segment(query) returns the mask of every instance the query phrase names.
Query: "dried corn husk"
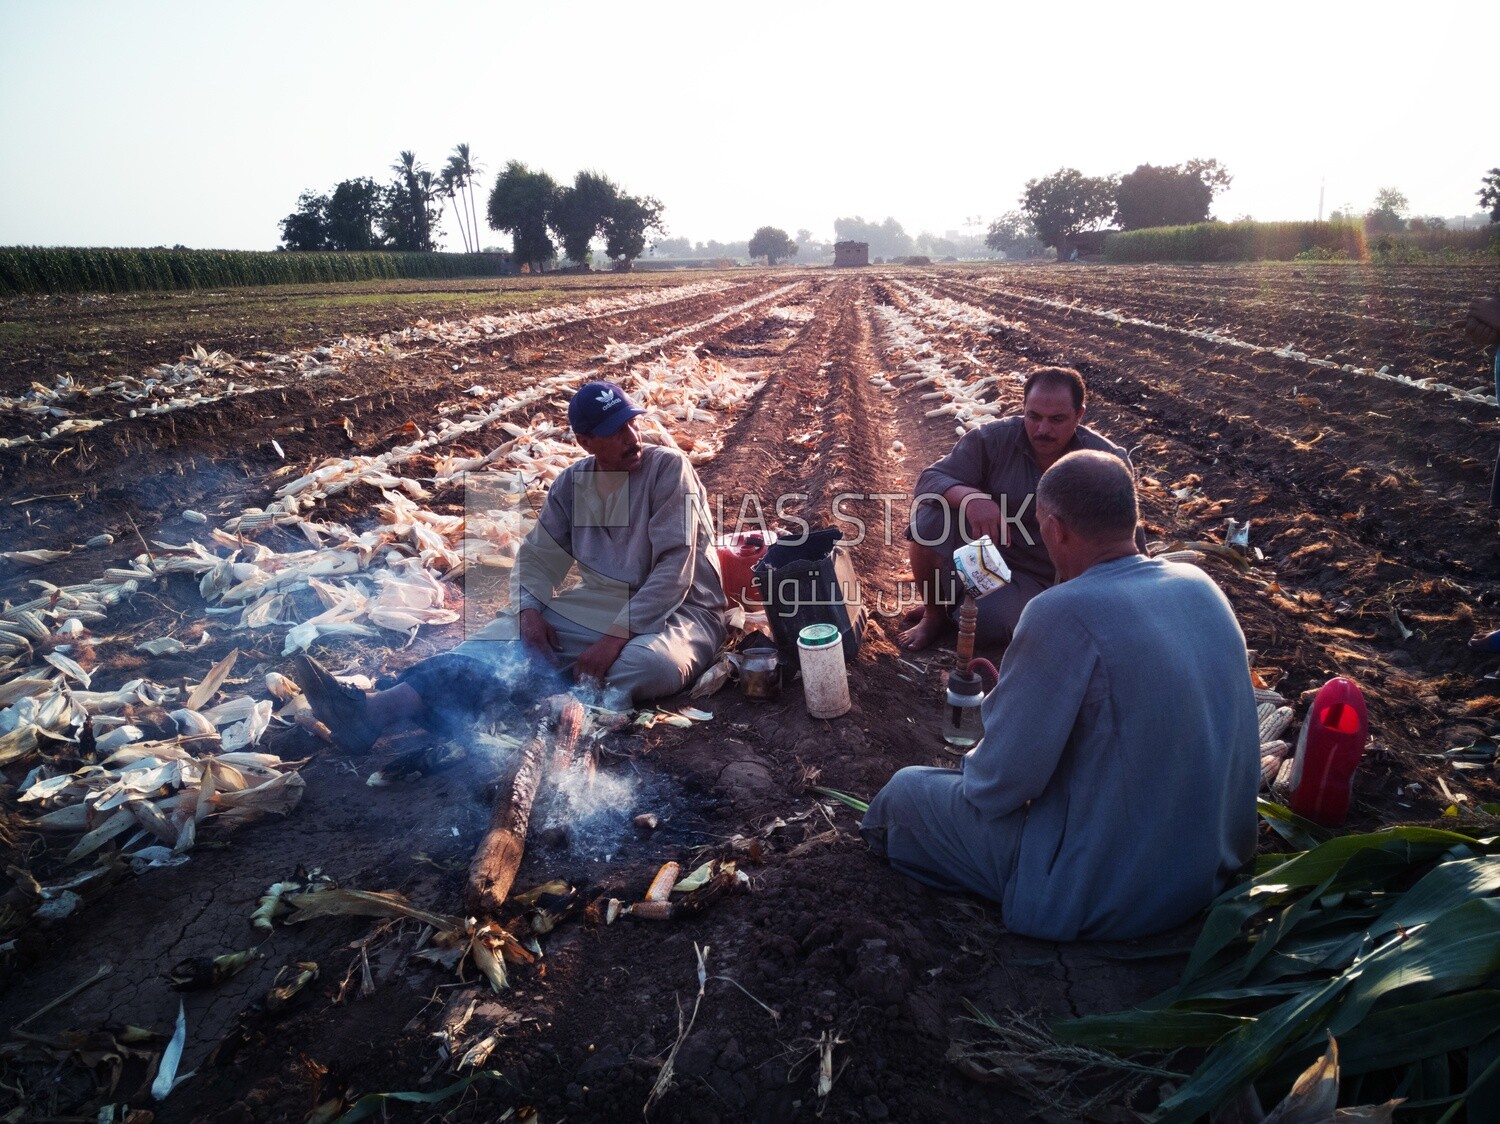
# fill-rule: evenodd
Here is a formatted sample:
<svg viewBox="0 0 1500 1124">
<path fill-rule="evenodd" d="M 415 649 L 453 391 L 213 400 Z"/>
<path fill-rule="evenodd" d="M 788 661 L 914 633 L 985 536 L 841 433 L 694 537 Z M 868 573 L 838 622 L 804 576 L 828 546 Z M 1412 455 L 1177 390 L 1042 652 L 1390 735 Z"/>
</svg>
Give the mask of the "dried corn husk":
<svg viewBox="0 0 1500 1124">
<path fill-rule="evenodd" d="M 319 965 L 315 962 L 298 962 L 287 983 L 275 986 L 268 992 L 265 1002 L 266 1010 L 274 1012 L 283 1008 L 310 983 L 318 977 Z"/>
<path fill-rule="evenodd" d="M 219 985 L 264 955 L 255 948 L 211 957 L 201 956 L 191 957 L 181 961 L 170 971 L 169 978 L 174 989 L 183 991 L 204 989 Z"/>
<path fill-rule="evenodd" d="M 367 891 L 348 889 L 330 889 L 315 893 L 288 893 L 284 900 L 294 911 L 288 919 L 290 924 L 327 916 L 359 916 L 407 918 L 423 922 L 440 931 L 463 930 L 464 924 L 461 918 L 429 912 L 413 905 L 402 895 L 393 891 Z"/>
<path fill-rule="evenodd" d="M 239 655 L 239 649 L 235 648 L 214 666 L 200 684 L 195 688 L 186 701 L 186 708 L 191 711 L 199 710 L 216 694 L 233 667 Z"/>
</svg>

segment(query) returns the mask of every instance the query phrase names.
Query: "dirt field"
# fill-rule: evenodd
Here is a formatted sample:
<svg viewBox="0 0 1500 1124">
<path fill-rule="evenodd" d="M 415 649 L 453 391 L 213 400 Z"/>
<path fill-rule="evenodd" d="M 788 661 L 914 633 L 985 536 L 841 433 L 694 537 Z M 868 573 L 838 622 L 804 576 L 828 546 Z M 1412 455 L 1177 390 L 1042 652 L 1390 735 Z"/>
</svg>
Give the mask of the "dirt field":
<svg viewBox="0 0 1500 1124">
<path fill-rule="evenodd" d="M 68 299 L 0 308 L 2 549 L 71 551 L 47 565 L 0 564 L 0 593 L 13 605 L 120 568 L 218 529 L 327 459 L 402 454 L 390 471 L 431 486 L 427 509 L 460 516 L 465 493 L 443 475 L 444 458 L 481 457 L 534 415 L 560 418 L 561 389 L 494 417 L 494 405 L 594 375 L 612 378 L 683 348 L 765 382 L 746 404 L 669 427 L 685 446 L 708 452 L 698 473 L 732 520 L 747 493 L 819 525 L 857 515 L 867 528 L 851 552 L 872 619 L 850 676 L 853 710 L 831 723 L 808 718 L 796 685 L 772 703 L 744 699 L 733 685 L 700 702 L 712 722 L 608 735 L 600 744 L 611 807 L 561 848 L 531 843 L 518 887 L 562 878 L 594 898 L 638 899 L 662 862 L 736 856 L 752 887 L 677 922 L 568 920 L 543 937 L 540 964 L 512 967 L 508 991 L 412 957 L 426 928 L 416 922 L 327 918 L 261 932 L 248 919 L 270 884 L 317 866 L 344 887 L 399 892 L 424 909 L 456 914 L 502 761 L 474 750 L 446 768 L 380 788 L 365 780 L 398 753 L 432 743 L 414 728 L 354 758 L 299 727 L 273 723 L 256 748 L 302 764 L 303 797 L 294 811 L 217 835 L 208 820 L 186 864 L 125 874 L 53 926 L 27 925 L 4 951 L 0 1025 L 13 1026 L 108 963 L 112 974 L 24 1025 L 32 1037 L 129 1024 L 171 1034 L 179 999 L 165 977 L 179 960 L 258 947 L 264 957 L 215 989 L 186 993 L 185 1082 L 153 1104 L 149 1068 L 130 1058 L 112 1095 L 97 1088 L 108 1062 L 16 1037 L 4 1048 L 0 1119 L 94 1119 L 100 1104 L 129 1102 L 163 1121 L 332 1118 L 366 1092 L 447 1090 L 471 1046 L 493 1036 L 482 1079 L 436 1104 L 387 1106 L 391 1119 L 635 1119 L 691 1015 L 652 1120 L 1014 1120 L 1039 1107 L 1005 1086 L 971 1080 L 947 1056 L 971 1012 L 1094 1013 L 1137 1003 L 1174 980 L 1192 929 L 1122 946 L 1045 944 L 1008 935 L 994 906 L 923 890 L 866 854 L 850 809 L 807 793 L 809 780 L 867 798 L 900 766 L 943 763 L 936 697 L 951 650 L 908 656 L 894 646 L 904 559 L 902 496 L 955 439 L 955 419 L 898 374 L 927 359 L 962 380 L 996 373 L 991 400 L 1018 408 L 1021 378 L 1033 364 L 1066 363 L 1083 371 L 1091 397 L 1086 421 L 1132 451 L 1151 540 L 1219 541 L 1229 517 L 1248 521 L 1263 559 L 1248 574 L 1208 558 L 1254 649 L 1290 701 L 1339 673 L 1366 689 L 1374 741 L 1358 779 L 1352 827 L 1439 820 L 1450 803 L 1497 800 L 1492 768 L 1456 772 L 1441 752 L 1500 734 L 1500 687 L 1463 641 L 1500 624 L 1500 539 L 1487 496 L 1500 427 L 1484 362 L 1451 326 L 1470 297 L 1496 288 L 1500 267 L 1258 267 L 1046 267 L 775 271 L 573 282 L 526 295 L 464 284 L 456 312 L 433 285 L 410 307 L 371 298 L 292 317 L 273 300 L 210 320 L 215 338 L 178 331 L 161 301 L 110 298 L 106 331 L 90 332 L 105 305 Z M 225 691 L 265 698 L 264 673 L 288 670 L 285 626 L 240 630 L 206 604 L 195 573 L 144 577 L 71 653 L 106 691 L 134 677 L 189 690 L 234 647 L 241 652 Z M 454 644 L 462 624 L 313 643 L 331 667 L 380 677 Z M 67 840 L 26 831 L 7 794 L 8 861 L 57 882 Z M 380 488 L 360 484 L 320 499 L 307 517 L 363 530 L 379 522 Z M 316 961 L 318 978 L 277 1015 L 256 1009 L 282 968 Z M 257 362 L 254 370 L 202 361 L 147 386 L 148 368 L 174 363 L 195 344 Z M 152 658 L 135 645 L 168 634 L 193 645 L 207 627 L 203 647 Z M 308 543 L 283 527 L 253 537 L 280 552 Z M 60 398 L 24 394 L 67 373 L 75 382 Z M 466 582 L 444 582 L 451 607 L 465 608 Z M 71 762 L 79 747 L 47 742 L 44 753 Z M 661 817 L 654 833 L 630 824 L 640 811 Z M 38 760 L 8 763 L 16 785 Z"/>
</svg>

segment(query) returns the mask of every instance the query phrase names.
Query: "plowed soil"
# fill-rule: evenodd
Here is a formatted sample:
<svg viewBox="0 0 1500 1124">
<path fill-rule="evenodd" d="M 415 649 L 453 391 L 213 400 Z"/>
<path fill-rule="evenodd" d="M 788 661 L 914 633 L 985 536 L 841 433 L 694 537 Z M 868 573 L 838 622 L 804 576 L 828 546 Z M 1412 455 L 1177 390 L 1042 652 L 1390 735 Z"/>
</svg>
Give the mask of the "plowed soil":
<svg viewBox="0 0 1500 1124">
<path fill-rule="evenodd" d="M 111 1096 L 79 1057 L 42 1064 L 17 1038 L 1 1052 L 0 1108 L 17 1118 L 93 1119 L 100 1104 L 130 1101 L 164 1121 L 330 1119 L 365 1092 L 445 1090 L 472 1045 L 493 1035 L 484 1078 L 437 1104 L 386 1106 L 391 1119 L 615 1121 L 639 1116 L 673 1046 L 671 1082 L 650 1120 L 1016 1120 L 1043 1107 L 1003 1085 L 977 1083 L 948 1057 L 972 1012 L 1092 1013 L 1133 1005 L 1171 983 L 1183 961 L 1166 953 L 1192 942 L 1193 928 L 1122 946 L 1044 944 L 1008 934 L 994 905 L 923 890 L 865 852 L 853 811 L 806 791 L 815 782 L 868 798 L 902 765 L 944 763 L 936 698 L 951 651 L 904 654 L 894 644 L 907 574 L 902 530 L 915 477 L 956 440 L 952 418 L 924 416 L 937 403 L 875 385 L 908 358 L 883 332 L 882 305 L 918 324 L 934 356 L 974 374 L 1002 373 L 1000 401 L 1019 409 L 1021 377 L 1035 364 L 1075 365 L 1089 383 L 1088 423 L 1132 450 L 1150 539 L 1217 542 L 1229 517 L 1248 521 L 1261 558 L 1249 573 L 1209 559 L 1263 668 L 1277 669 L 1289 700 L 1342 673 L 1366 690 L 1374 740 L 1358 778 L 1351 828 L 1439 820 L 1450 803 L 1497 800 L 1492 770 L 1454 772 L 1441 751 L 1500 735 L 1500 690 L 1464 640 L 1500 624 L 1500 539 L 1487 496 L 1500 427 L 1496 406 L 1370 375 L 1379 370 L 1471 390 L 1487 384 L 1487 363 L 1449 327 L 1472 295 L 1494 288 L 1500 268 L 1261 267 L 1029 267 L 735 273 L 723 290 L 463 346 L 419 340 L 350 361 L 340 373 L 138 418 L 105 393 L 76 409 L 107 426 L 0 451 L 0 539 L 8 551 L 71 545 L 108 530 L 117 544 L 39 569 L 0 573 L 0 593 L 14 603 L 37 595 L 27 580 L 83 581 L 160 541 L 193 537 L 184 508 L 219 519 L 267 502 L 276 484 L 327 457 L 380 452 L 463 405 L 475 383 L 508 394 L 561 371 L 606 370 L 609 344 L 671 339 L 767 379 L 753 402 L 714 421 L 725 448 L 698 471 L 730 523 L 753 508 L 843 527 L 871 618 L 850 673 L 851 713 L 832 722 L 810 719 L 795 684 L 771 703 L 744 699 L 732 685 L 705 702 L 713 722 L 609 737 L 601 770 L 621 786 L 618 815 L 564 847 L 529 846 L 518 886 L 562 878 L 594 895 L 636 900 L 660 864 L 736 853 L 753 887 L 677 922 L 569 920 L 541 940 L 546 956 L 501 993 L 414 959 L 418 924 L 326 919 L 278 929 L 259 944 L 264 958 L 215 990 L 187 994 L 186 1082 L 154 1104 L 131 1066 Z M 108 963 L 111 974 L 23 1027 L 42 1037 L 124 1023 L 170 1032 L 179 1004 L 164 975 L 181 958 L 247 949 L 263 937 L 247 921 L 261 893 L 299 867 L 320 867 L 346 887 L 398 891 L 433 911 L 460 912 L 467 864 L 488 821 L 495 772 L 474 760 L 385 788 L 367 787 L 368 774 L 428 737 L 411 729 L 354 758 L 297 730 L 272 730 L 262 748 L 305 764 L 306 796 L 290 817 L 254 823 L 172 867 L 127 878 L 53 929 L 28 929 L 6 953 L 0 1024 L 12 1027 Z M 148 661 L 131 650 L 140 635 L 186 634 L 205 614 L 193 580 L 152 585 L 95 628 L 95 682 L 106 689 L 137 675 L 180 687 L 238 645 L 237 677 L 287 669 L 280 637 L 215 630 L 202 651 Z M 88 386 L 117 378 L 126 355 L 137 373 L 198 343 L 248 355 L 263 332 L 253 324 L 231 338 L 169 337 L 119 314 L 105 339 L 81 334 L 67 370 Z M 410 646 L 322 646 L 314 652 L 336 667 L 387 675 L 458 640 L 455 627 L 424 630 Z M 0 395 L 53 382 L 64 362 L 53 348 L 8 353 Z M 256 1007 L 283 966 L 312 961 L 320 976 L 286 1012 L 270 1017 Z M 319 513 L 360 526 L 376 496 L 356 488 Z M 7 861 L 56 867 L 42 840 L 22 836 Z M 0 437 L 43 433 L 57 418 L 0 417 Z M 371 336 L 412 323 L 389 310 L 357 324 Z M 448 451 L 480 453 L 503 438 L 495 430 Z M 715 314 L 789 284 L 791 290 L 722 319 Z M 41 314 L 18 304 L 0 313 L 23 326 Z M 625 815 L 650 811 L 662 825 L 648 834 Z"/>
</svg>

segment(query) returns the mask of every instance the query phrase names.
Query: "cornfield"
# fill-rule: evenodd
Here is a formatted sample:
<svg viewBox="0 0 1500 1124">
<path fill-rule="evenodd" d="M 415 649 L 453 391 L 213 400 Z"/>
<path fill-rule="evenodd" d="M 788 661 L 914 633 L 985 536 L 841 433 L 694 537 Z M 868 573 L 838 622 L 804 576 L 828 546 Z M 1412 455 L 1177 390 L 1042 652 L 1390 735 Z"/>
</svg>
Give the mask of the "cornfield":
<svg viewBox="0 0 1500 1124">
<path fill-rule="evenodd" d="M 211 287 L 357 281 L 404 278 L 456 278 L 500 275 L 507 270 L 507 260 L 498 254 L 405 253 L 387 252 L 282 252 L 100 248 L 0 247 L 0 297 L 36 294 L 194 289 Z"/>
<path fill-rule="evenodd" d="M 1115 263 L 1171 261 L 1221 262 L 1229 261 L 1292 260 L 1309 251 L 1338 255 L 1349 260 L 1365 260 L 1368 256 L 1362 225 L 1351 222 L 1285 222 L 1265 223 L 1244 221 L 1232 223 L 1209 222 L 1183 226 L 1154 228 L 1111 234 L 1105 241 L 1104 260 Z"/>
</svg>

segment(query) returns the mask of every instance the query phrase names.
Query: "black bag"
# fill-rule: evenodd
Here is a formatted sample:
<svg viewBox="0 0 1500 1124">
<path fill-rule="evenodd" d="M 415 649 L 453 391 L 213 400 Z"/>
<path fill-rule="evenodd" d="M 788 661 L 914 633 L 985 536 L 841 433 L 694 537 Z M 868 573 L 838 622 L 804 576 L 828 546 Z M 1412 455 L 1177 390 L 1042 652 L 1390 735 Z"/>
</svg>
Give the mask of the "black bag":
<svg viewBox="0 0 1500 1124">
<path fill-rule="evenodd" d="M 788 660 L 795 656 L 799 631 L 811 624 L 831 624 L 839 628 L 846 662 L 852 660 L 858 651 L 866 618 L 858 582 L 847 549 L 837 544 L 843 533 L 835 526 L 807 533 L 798 539 L 776 541 L 752 570 L 764 598 L 765 609 L 774 637 Z"/>
</svg>

